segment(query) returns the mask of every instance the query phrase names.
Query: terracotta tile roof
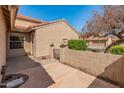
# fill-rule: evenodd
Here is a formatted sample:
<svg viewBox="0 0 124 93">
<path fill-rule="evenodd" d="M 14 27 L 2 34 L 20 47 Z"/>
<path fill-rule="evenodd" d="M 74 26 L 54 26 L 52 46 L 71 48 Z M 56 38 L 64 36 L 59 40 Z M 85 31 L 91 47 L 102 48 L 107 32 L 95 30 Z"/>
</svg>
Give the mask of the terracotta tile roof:
<svg viewBox="0 0 124 93">
<path fill-rule="evenodd" d="M 28 16 L 20 15 L 22 14 L 17 14 L 17 17 L 15 18 L 18 18 L 30 21 L 38 23 L 41 23 L 45 21 L 39 20 Z"/>
<path fill-rule="evenodd" d="M 45 23 L 41 23 L 27 27 L 16 25 L 15 24 L 15 29 L 20 30 L 24 30 L 25 32 L 29 32 L 30 29 L 41 26 L 48 24 L 51 24 L 48 22 L 43 22 Z"/>
<path fill-rule="evenodd" d="M 48 22 L 42 21 L 42 22 L 35 25 L 30 26 L 28 27 L 24 27 L 16 25 L 15 27 L 16 29 L 25 30 L 22 32 L 26 31 L 24 32 L 30 32 L 33 28 L 36 29 L 34 28 L 46 25 L 51 24 L 62 21 L 66 22 L 68 26 L 70 26 L 79 36 L 79 34 L 68 22 L 64 19 L 59 19 L 61 20 L 51 21 L 53 22 Z"/>
<path fill-rule="evenodd" d="M 48 23 L 48 22 L 40 20 L 27 16 L 21 15 L 22 14 L 17 14 L 16 18 L 22 19 L 30 21 L 37 23 L 37 25 L 33 25 L 28 27 L 21 26 L 19 25 L 15 25 L 14 29 L 16 29 L 20 31 L 26 32 L 28 32 L 29 29 L 43 25 Z M 23 31 L 23 30 L 24 30 L 25 31 Z"/>
<path fill-rule="evenodd" d="M 88 37 L 90 38 L 85 38 L 85 40 L 107 40 L 109 38 L 105 37 Z"/>
<path fill-rule="evenodd" d="M 35 25 L 29 26 L 30 29 L 34 28 L 45 25 L 51 24 L 62 21 L 66 21 L 62 19 L 58 20 L 57 20 L 50 22 L 45 22 Z"/>
<path fill-rule="evenodd" d="M 35 25 L 29 26 L 30 29 L 33 28 L 45 25 L 50 24 L 52 23 L 50 22 L 42 22 L 44 23 L 40 23 Z"/>
</svg>

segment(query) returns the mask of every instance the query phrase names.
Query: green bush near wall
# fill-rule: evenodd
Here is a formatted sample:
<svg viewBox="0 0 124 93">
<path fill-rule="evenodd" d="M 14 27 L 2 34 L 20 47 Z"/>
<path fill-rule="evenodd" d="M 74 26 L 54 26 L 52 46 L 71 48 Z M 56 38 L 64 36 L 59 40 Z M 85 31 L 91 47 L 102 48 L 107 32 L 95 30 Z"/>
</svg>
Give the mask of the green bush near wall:
<svg viewBox="0 0 124 93">
<path fill-rule="evenodd" d="M 68 45 L 69 50 L 70 49 L 77 50 L 86 50 L 87 48 L 87 46 L 86 41 L 82 40 L 78 40 L 76 39 L 74 40 L 69 40 L 67 45 Z"/>
<path fill-rule="evenodd" d="M 124 55 L 124 45 L 120 45 L 116 46 L 113 46 L 110 50 L 112 54 Z"/>
</svg>

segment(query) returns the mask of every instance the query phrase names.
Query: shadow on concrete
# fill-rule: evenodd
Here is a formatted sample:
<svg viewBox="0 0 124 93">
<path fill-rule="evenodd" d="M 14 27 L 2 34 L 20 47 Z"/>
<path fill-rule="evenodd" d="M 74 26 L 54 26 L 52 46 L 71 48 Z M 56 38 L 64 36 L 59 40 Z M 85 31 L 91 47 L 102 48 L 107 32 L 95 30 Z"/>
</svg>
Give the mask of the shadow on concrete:
<svg viewBox="0 0 124 93">
<path fill-rule="evenodd" d="M 37 63 L 29 57 L 27 56 L 19 56 L 17 57 L 9 58 L 7 62 L 7 65 L 8 67 L 6 71 L 6 74 L 13 74 L 17 73 L 21 74 L 25 74 L 29 76 L 29 78 L 27 82 L 20 87 L 23 88 L 45 88 L 49 86 L 54 83 L 55 83 L 53 80 L 41 64 Z"/>
<path fill-rule="evenodd" d="M 87 87 L 92 88 L 99 88 L 97 87 L 105 88 L 104 84 L 98 84 L 98 78 L 99 78 L 106 81 L 119 87 L 124 87 L 124 56 L 122 56 L 122 57 L 115 61 L 113 63 L 106 67 L 104 72 L 97 76 L 95 80 Z M 101 85 L 103 86 L 98 86 Z M 107 86 L 106 88 L 108 88 Z"/>
</svg>

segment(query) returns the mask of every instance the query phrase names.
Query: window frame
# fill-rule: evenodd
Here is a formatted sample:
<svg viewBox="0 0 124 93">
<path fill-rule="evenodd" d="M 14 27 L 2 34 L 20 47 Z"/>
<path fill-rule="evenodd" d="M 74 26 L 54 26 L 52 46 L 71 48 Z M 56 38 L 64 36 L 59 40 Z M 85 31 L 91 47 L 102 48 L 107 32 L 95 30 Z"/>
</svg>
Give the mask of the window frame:
<svg viewBox="0 0 124 93">
<path fill-rule="evenodd" d="M 24 48 L 24 36 L 18 35 L 10 35 L 9 40 L 9 49 L 19 49 Z"/>
</svg>

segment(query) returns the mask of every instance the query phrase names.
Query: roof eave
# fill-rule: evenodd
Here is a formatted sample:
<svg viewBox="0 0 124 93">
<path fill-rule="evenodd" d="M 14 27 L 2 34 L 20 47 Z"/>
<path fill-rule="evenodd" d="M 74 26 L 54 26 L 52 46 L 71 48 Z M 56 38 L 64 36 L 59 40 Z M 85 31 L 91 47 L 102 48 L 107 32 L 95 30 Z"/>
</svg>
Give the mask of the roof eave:
<svg viewBox="0 0 124 93">
<path fill-rule="evenodd" d="M 18 9 L 18 6 L 12 5 L 13 6 L 9 6 L 10 14 L 10 16 L 11 20 L 10 18 L 11 22 L 11 30 L 13 30 L 15 26 L 15 21 Z"/>
<path fill-rule="evenodd" d="M 25 16 L 21 14 L 17 14 L 16 18 L 19 19 L 26 20 L 31 22 L 40 23 L 44 22 L 45 21 L 41 20 L 27 16 Z"/>
</svg>

